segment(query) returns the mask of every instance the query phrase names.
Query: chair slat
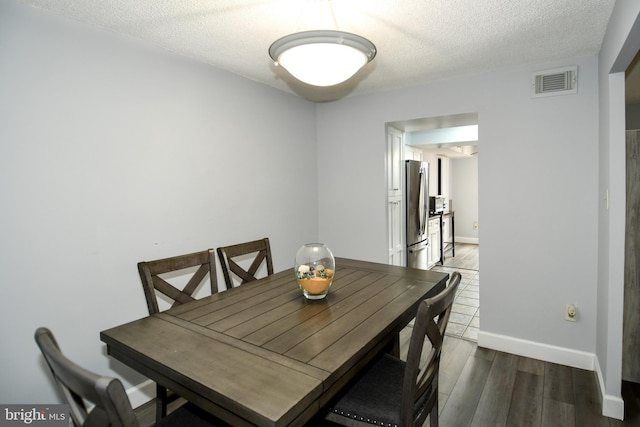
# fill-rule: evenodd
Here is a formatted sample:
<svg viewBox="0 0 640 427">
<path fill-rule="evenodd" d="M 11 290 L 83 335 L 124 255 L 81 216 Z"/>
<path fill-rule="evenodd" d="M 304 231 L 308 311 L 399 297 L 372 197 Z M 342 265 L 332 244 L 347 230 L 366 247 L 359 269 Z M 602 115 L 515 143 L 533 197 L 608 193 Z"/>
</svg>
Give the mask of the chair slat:
<svg viewBox="0 0 640 427">
<path fill-rule="evenodd" d="M 217 282 L 214 249 L 151 261 L 138 262 L 138 268 L 148 305 L 149 313 L 154 314 L 160 311 L 157 299 L 157 292 L 169 297 L 177 303 L 182 303 L 194 300 L 192 295 L 202 283 L 208 274 L 211 293 L 217 293 Z M 162 274 L 179 272 L 193 267 L 198 267 L 196 271 L 192 274 L 184 288 L 180 289 L 161 276 Z"/>
<path fill-rule="evenodd" d="M 240 285 L 257 279 L 256 274 L 263 263 L 266 264 L 267 271 L 267 275 L 273 275 L 273 267 L 269 239 L 264 237 L 263 239 L 232 245 L 218 248 L 217 253 L 221 264 L 227 290 L 234 287 L 233 275 L 237 276 L 240 280 Z M 256 253 L 249 267 L 245 269 L 237 262 L 235 258 L 243 257 Z"/>
</svg>

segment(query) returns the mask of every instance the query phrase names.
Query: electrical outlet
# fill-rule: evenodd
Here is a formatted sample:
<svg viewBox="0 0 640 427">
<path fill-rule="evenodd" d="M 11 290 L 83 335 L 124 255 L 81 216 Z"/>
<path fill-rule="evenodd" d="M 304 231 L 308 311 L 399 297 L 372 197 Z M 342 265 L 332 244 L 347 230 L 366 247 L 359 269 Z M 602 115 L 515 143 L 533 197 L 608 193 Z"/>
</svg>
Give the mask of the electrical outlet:
<svg viewBox="0 0 640 427">
<path fill-rule="evenodd" d="M 478 221 L 474 221 L 473 224 L 473 229 L 478 229 Z"/>
<path fill-rule="evenodd" d="M 577 318 L 577 306 L 574 304 L 566 304 L 565 315 L 565 320 L 575 322 Z"/>
</svg>

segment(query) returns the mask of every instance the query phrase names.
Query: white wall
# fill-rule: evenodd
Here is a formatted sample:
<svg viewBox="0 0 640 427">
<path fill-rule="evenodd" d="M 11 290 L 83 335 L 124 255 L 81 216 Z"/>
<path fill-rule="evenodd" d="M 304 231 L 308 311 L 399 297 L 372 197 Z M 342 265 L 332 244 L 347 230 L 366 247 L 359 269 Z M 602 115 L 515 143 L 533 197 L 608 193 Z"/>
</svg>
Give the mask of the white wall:
<svg viewBox="0 0 640 427">
<path fill-rule="evenodd" d="M 339 254 L 381 262 L 386 260 L 384 161 L 385 150 L 384 123 L 401 120 L 473 112 L 478 112 L 482 158 L 479 164 L 479 219 L 482 229 L 482 279 L 481 296 L 483 315 L 480 334 L 517 345 L 522 339 L 539 348 L 546 346 L 558 347 L 561 354 L 583 358 L 595 353 L 598 174 L 598 126 L 597 57 L 585 57 L 474 76 L 440 81 L 423 86 L 346 99 L 318 106 L 319 151 L 327 154 L 326 162 L 319 169 L 319 193 L 322 200 L 329 199 L 336 203 L 320 205 L 320 237 Z M 531 71 L 578 64 L 580 85 L 576 95 L 531 99 L 529 82 Z M 565 303 L 576 303 L 580 311 L 580 321 L 573 323 L 564 321 Z"/>
<path fill-rule="evenodd" d="M 146 315 L 146 306 L 136 267 L 136 262 L 270 236 L 276 270 L 288 269 L 299 245 L 318 238 L 315 104 L 265 86 L 72 21 L 62 19 L 12 0 L 0 2 L 0 232 L 0 282 L 2 286 L 0 377 L 0 403 L 48 403 L 57 401 L 53 385 L 32 336 L 40 325 L 51 327 L 66 354 L 91 369 L 119 376 L 134 384 L 144 379 L 105 355 L 99 331 Z"/>
<path fill-rule="evenodd" d="M 640 3 L 635 0 L 618 0 L 615 5 L 599 55 L 599 184 L 598 188 L 599 200 L 598 209 L 599 213 L 598 232 L 597 346 L 596 350 L 601 391 L 603 396 L 603 410 L 605 414 L 619 418 L 625 414 L 620 396 L 622 363 L 622 323 L 624 292 L 625 172 L 625 119 L 624 72 L 640 48 Z"/>
<path fill-rule="evenodd" d="M 457 242 L 468 243 L 479 243 L 479 228 L 474 230 L 473 226 L 474 222 L 478 220 L 478 169 L 479 155 L 468 157 L 452 158 L 450 161 L 452 194 L 453 206 L 455 213 L 455 237 Z"/>
</svg>

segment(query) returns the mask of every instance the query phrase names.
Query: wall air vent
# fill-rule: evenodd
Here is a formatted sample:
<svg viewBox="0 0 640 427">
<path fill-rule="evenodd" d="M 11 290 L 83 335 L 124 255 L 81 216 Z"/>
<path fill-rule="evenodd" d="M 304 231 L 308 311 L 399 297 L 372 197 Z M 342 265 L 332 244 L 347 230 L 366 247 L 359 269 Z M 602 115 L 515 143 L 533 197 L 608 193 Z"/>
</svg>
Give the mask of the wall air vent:
<svg viewBox="0 0 640 427">
<path fill-rule="evenodd" d="M 556 69 L 543 71 L 532 73 L 531 81 L 532 97 L 539 97 L 574 94 L 577 93 L 577 66 L 572 66 Z"/>
</svg>

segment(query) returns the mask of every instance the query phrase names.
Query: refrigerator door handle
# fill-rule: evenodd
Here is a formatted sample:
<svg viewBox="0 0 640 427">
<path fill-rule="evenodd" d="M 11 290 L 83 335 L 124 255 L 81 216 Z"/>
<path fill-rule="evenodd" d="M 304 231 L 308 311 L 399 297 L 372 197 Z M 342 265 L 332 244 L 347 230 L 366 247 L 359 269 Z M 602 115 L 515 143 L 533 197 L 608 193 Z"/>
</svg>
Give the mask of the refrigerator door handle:
<svg viewBox="0 0 640 427">
<path fill-rule="evenodd" d="M 424 168 L 420 168 L 419 193 L 419 199 L 418 203 L 419 207 L 419 222 L 420 220 L 419 229 L 419 233 L 423 236 L 426 232 L 426 220 L 427 212 L 425 196 L 426 190 L 427 192 L 426 181 L 427 177 Z"/>
<path fill-rule="evenodd" d="M 427 249 L 429 247 L 426 245 L 420 245 L 420 247 L 416 249 L 414 248 L 410 248 L 409 251 L 411 253 L 416 253 Z"/>
</svg>

